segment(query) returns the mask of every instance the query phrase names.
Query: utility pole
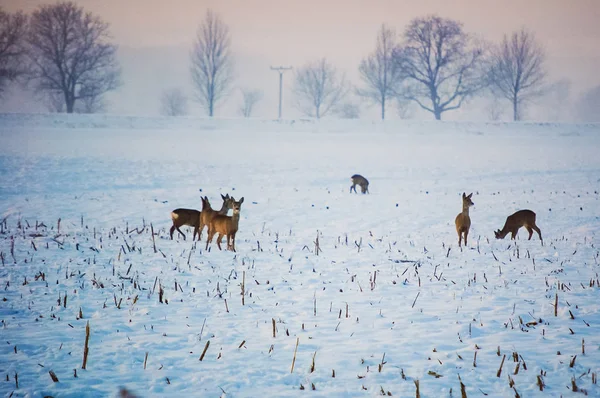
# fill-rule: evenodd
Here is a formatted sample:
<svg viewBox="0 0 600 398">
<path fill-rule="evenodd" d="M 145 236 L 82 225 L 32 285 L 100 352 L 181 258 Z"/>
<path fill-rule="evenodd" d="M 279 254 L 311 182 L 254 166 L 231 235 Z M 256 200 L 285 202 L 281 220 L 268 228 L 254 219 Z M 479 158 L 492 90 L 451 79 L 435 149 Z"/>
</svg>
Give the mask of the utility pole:
<svg viewBox="0 0 600 398">
<path fill-rule="evenodd" d="M 274 70 L 279 72 L 279 107 L 278 118 L 281 119 L 282 115 L 282 85 L 283 73 L 288 70 L 292 70 L 292 67 L 282 67 L 284 66 L 275 67 L 271 66 L 271 70 Z"/>
</svg>

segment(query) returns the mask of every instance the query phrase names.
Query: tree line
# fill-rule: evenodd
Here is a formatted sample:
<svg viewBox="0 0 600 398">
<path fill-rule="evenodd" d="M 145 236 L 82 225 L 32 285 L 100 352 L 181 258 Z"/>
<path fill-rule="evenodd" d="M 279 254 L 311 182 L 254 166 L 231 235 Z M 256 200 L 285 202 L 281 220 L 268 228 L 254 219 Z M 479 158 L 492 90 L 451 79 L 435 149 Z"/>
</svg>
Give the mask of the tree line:
<svg viewBox="0 0 600 398">
<path fill-rule="evenodd" d="M 294 69 L 293 92 L 294 106 L 305 115 L 317 118 L 332 114 L 348 118 L 359 118 L 359 105 L 347 99 L 351 93 L 380 108 L 382 120 L 391 106 L 395 106 L 402 116 L 411 104 L 429 113 L 439 121 L 446 112 L 458 109 L 474 97 L 484 95 L 494 98 L 490 115 L 503 103 L 510 104 L 513 121 L 522 120 L 526 106 L 557 86 L 548 81 L 545 51 L 532 32 L 524 28 L 504 36 L 499 43 L 486 42 L 467 32 L 459 21 L 432 15 L 413 19 L 401 33 L 383 24 L 377 33 L 374 50 L 362 59 L 358 67 L 361 85 L 353 86 L 342 72 L 325 57 L 311 61 Z M 0 97 L 10 82 L 20 82 L 30 87 L 50 109 L 60 112 L 101 112 L 104 108 L 103 95 L 121 86 L 121 72 L 117 57 L 117 47 L 111 40 L 108 24 L 72 2 L 61 2 L 51 5 L 42 5 L 30 15 L 19 12 L 10 14 L 0 9 Z M 208 116 L 213 116 L 217 107 L 233 92 L 234 70 L 230 33 L 227 25 L 213 10 L 208 10 L 197 30 L 197 35 L 190 53 L 190 72 L 196 99 L 206 111 Z M 160 99 L 162 112 L 167 115 L 181 115 L 187 113 L 187 98 L 181 89 L 173 88 L 164 91 Z M 260 89 L 243 89 L 239 113 L 248 118 L 262 97 Z M 580 102 L 583 109 L 595 110 L 600 102 L 600 89 L 596 87 L 585 93 Z"/>
</svg>

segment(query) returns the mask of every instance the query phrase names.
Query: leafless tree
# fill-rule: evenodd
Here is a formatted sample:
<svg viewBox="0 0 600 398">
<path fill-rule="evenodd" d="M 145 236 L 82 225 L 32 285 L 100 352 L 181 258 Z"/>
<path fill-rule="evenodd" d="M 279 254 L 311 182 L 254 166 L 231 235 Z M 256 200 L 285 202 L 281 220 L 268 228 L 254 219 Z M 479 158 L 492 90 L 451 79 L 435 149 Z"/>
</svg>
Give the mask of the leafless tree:
<svg viewBox="0 0 600 398">
<path fill-rule="evenodd" d="M 0 8 L 0 95 L 1 97 L 8 83 L 14 81 L 24 73 L 25 45 L 25 38 L 27 26 L 27 18 L 21 11 L 11 15 Z"/>
<path fill-rule="evenodd" d="M 240 114 L 245 117 L 250 117 L 253 111 L 255 106 L 263 97 L 263 91 L 256 89 L 241 89 L 242 97 L 242 103 L 239 109 Z"/>
<path fill-rule="evenodd" d="M 75 110 L 76 101 L 89 96 L 99 97 L 108 91 L 116 89 L 119 85 L 120 70 L 116 58 L 117 47 L 109 42 L 109 26 L 99 18 L 84 10 L 72 2 L 61 2 L 51 5 L 43 5 L 33 12 L 30 21 L 30 29 L 27 39 L 30 64 L 29 78 L 35 85 L 36 90 L 41 91 L 60 92 L 64 98 L 66 112 L 71 113 Z"/>
<path fill-rule="evenodd" d="M 102 93 L 96 90 L 92 87 L 85 87 L 80 90 L 80 100 L 75 106 L 75 112 L 80 113 L 92 114 L 104 112 L 106 108 Z"/>
<path fill-rule="evenodd" d="M 323 117 L 339 103 L 348 92 L 349 87 L 345 79 L 345 75 L 326 60 L 326 58 L 323 58 L 318 61 L 309 63 L 296 70 L 293 91 L 295 95 L 296 107 L 307 116 L 312 116 L 318 119 Z"/>
<path fill-rule="evenodd" d="M 187 98 L 183 92 L 180 88 L 172 88 L 164 91 L 163 92 L 160 99 L 161 105 L 161 114 L 168 116 L 182 116 L 187 114 Z"/>
<path fill-rule="evenodd" d="M 578 120 L 586 122 L 600 122 L 600 84 L 584 92 L 578 99 L 576 103 L 576 108 Z"/>
<path fill-rule="evenodd" d="M 493 121 L 499 121 L 502 117 L 504 110 L 497 96 L 492 94 L 488 96 L 485 100 L 484 111 L 487 116 L 488 120 Z"/>
<path fill-rule="evenodd" d="M 396 104 L 397 115 L 402 119 L 409 119 L 412 117 L 413 113 L 412 105 L 412 101 L 408 100 L 407 99 L 400 95 L 395 99 L 397 99 Z"/>
<path fill-rule="evenodd" d="M 505 35 L 501 44 L 492 50 L 489 76 L 492 90 L 497 96 L 510 100 L 513 110 L 513 120 L 520 120 L 522 115 L 522 106 L 532 99 L 543 95 L 546 75 L 545 66 L 545 51 L 536 40 L 534 34 L 524 29 L 512 33 L 510 37 Z"/>
<path fill-rule="evenodd" d="M 442 113 L 459 108 L 465 101 L 477 93 L 485 84 L 483 62 L 483 48 L 472 36 L 464 32 L 462 24 L 456 21 L 435 16 L 413 19 L 404 33 L 402 46 L 394 52 L 394 58 L 406 79 L 402 94 L 405 98 L 415 102 L 423 109 L 432 113 L 437 120 L 441 119 Z"/>
<path fill-rule="evenodd" d="M 359 105 L 352 102 L 345 102 L 339 106 L 336 110 L 336 114 L 341 118 L 346 119 L 356 119 L 360 118 L 360 109 Z"/>
<path fill-rule="evenodd" d="M 357 94 L 381 106 L 381 119 L 385 119 L 386 104 L 396 95 L 402 81 L 402 76 L 399 69 L 393 59 L 393 52 L 397 45 L 396 33 L 394 30 L 382 25 L 378 33 L 375 51 L 366 58 L 362 60 L 359 66 L 360 76 L 366 87 L 357 90 Z"/>
<path fill-rule="evenodd" d="M 198 29 L 197 36 L 191 55 L 191 72 L 197 93 L 197 99 L 205 108 L 210 117 L 214 116 L 215 105 L 229 94 L 229 89 L 233 79 L 233 60 L 231 56 L 229 28 L 212 10 L 208 10 L 202 23 Z"/>
<path fill-rule="evenodd" d="M 571 90 L 572 82 L 566 77 L 550 83 L 544 91 L 545 95 L 543 99 L 542 105 L 546 111 L 546 116 L 548 120 L 557 121 L 565 121 L 567 117 L 571 114 Z"/>
</svg>

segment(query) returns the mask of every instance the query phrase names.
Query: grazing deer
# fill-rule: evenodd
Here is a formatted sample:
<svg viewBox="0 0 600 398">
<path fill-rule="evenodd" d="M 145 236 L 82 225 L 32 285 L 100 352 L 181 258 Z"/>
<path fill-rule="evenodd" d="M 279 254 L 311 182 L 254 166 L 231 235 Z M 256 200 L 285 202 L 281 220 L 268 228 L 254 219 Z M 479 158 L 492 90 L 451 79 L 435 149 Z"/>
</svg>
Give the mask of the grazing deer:
<svg viewBox="0 0 600 398">
<path fill-rule="evenodd" d="M 224 235 L 227 235 L 227 250 L 231 250 L 235 252 L 235 236 L 238 230 L 241 206 L 244 200 L 243 196 L 238 202 L 231 196 L 233 213 L 231 217 L 226 215 L 222 215 L 218 214 L 214 216 L 210 222 L 208 229 L 208 235 L 205 250 L 208 250 L 208 247 L 216 233 L 218 233 L 217 241 L 217 245 L 220 251 L 221 249 L 221 242 Z"/>
<path fill-rule="evenodd" d="M 510 231 L 511 235 L 511 239 L 515 239 L 518 231 L 520 227 L 525 227 L 529 233 L 529 239 L 530 241 L 534 230 L 536 231 L 543 245 L 543 241 L 540 229 L 536 226 L 536 213 L 530 210 L 520 210 L 507 217 L 506 221 L 502 230 L 498 230 L 494 232 L 497 239 L 503 239 Z"/>
<path fill-rule="evenodd" d="M 202 210 L 199 217 L 199 224 L 197 229 L 198 235 L 198 240 L 200 240 L 202 232 L 205 226 L 209 227 L 210 223 L 214 216 L 218 214 L 222 215 L 226 215 L 229 209 L 232 209 L 233 199 L 227 193 L 224 197 L 221 193 L 221 196 L 223 201 L 221 209 L 218 212 L 213 209 L 212 208 L 208 199 L 206 196 L 202 198 Z M 194 234 L 197 232 L 195 230 Z"/>
<path fill-rule="evenodd" d="M 368 193 L 369 193 L 368 188 L 369 183 L 367 179 L 362 176 L 358 174 L 356 174 L 351 177 L 352 186 L 350 188 L 350 193 L 354 190 L 355 193 L 357 193 L 356 189 L 356 185 L 359 185 L 363 194 Z"/>
<path fill-rule="evenodd" d="M 467 237 L 470 229 L 471 221 L 469 215 L 469 208 L 475 204 L 471 201 L 472 193 L 467 196 L 463 191 L 462 198 L 462 212 L 457 215 L 455 219 L 455 224 L 458 235 L 459 240 L 458 241 L 459 247 L 461 247 L 461 238 L 464 238 L 464 243 L 467 247 Z"/>
</svg>

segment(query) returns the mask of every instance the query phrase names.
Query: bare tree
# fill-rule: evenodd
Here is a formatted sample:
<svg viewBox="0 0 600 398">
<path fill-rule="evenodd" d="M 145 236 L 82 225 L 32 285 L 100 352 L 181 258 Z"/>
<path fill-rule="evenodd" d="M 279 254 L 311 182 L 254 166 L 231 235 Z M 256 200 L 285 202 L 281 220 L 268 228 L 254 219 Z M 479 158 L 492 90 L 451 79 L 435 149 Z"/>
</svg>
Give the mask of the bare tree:
<svg viewBox="0 0 600 398">
<path fill-rule="evenodd" d="M 168 116 L 182 116 L 187 114 L 187 98 L 183 92 L 180 88 L 171 88 L 162 92 L 160 100 L 161 104 L 161 114 Z"/>
<path fill-rule="evenodd" d="M 572 82 L 567 78 L 563 78 L 549 84 L 544 91 L 545 95 L 542 104 L 546 113 L 547 120 L 558 121 L 565 121 L 571 113 L 571 106 L 572 106 L 570 97 Z"/>
<path fill-rule="evenodd" d="M 395 51 L 394 57 L 406 79 L 406 84 L 402 94 L 405 98 L 415 102 L 423 109 L 432 113 L 437 120 L 441 119 L 442 113 L 459 108 L 464 102 L 478 92 L 485 85 L 483 62 L 483 49 L 472 36 L 464 32 L 462 24 L 456 21 L 435 16 L 413 19 L 403 34 L 403 45 Z"/>
<path fill-rule="evenodd" d="M 307 64 L 296 71 L 293 89 L 295 95 L 296 107 L 307 116 L 312 116 L 318 119 L 324 116 L 338 104 L 348 92 L 349 87 L 345 79 L 345 75 L 340 73 L 337 69 L 324 58 L 318 61 Z"/>
<path fill-rule="evenodd" d="M 340 105 L 336 110 L 336 112 L 340 118 L 347 119 L 356 119 L 360 118 L 360 106 L 352 102 L 346 102 Z"/>
<path fill-rule="evenodd" d="M 25 43 L 25 38 L 27 26 L 27 18 L 21 11 L 14 14 L 9 14 L 0 7 L 0 97 L 2 95 L 9 82 L 15 81 L 18 77 L 24 73 Z"/>
<path fill-rule="evenodd" d="M 396 95 L 402 81 L 402 76 L 399 69 L 393 59 L 393 52 L 397 45 L 396 34 L 394 30 L 382 25 L 377 37 L 377 41 L 375 51 L 366 58 L 362 60 L 359 66 L 359 70 L 361 78 L 366 86 L 366 88 L 356 90 L 358 94 L 381 106 L 381 118 L 385 120 L 386 103 Z"/>
<path fill-rule="evenodd" d="M 89 96 L 100 96 L 108 91 L 116 89 L 119 85 L 120 70 L 116 58 L 117 47 L 109 42 L 109 25 L 71 2 L 60 2 L 52 5 L 41 5 L 31 16 L 29 33 L 27 38 L 30 62 L 29 78 L 35 85 L 35 89 L 40 91 L 61 92 L 65 102 L 66 112 L 71 113 L 75 110 L 76 101 Z"/>
<path fill-rule="evenodd" d="M 75 106 L 75 112 L 80 113 L 84 113 L 91 114 L 104 112 L 106 108 L 102 93 L 97 90 L 93 87 L 83 87 L 80 91 L 80 95 L 81 99 Z"/>
<path fill-rule="evenodd" d="M 197 99 L 205 108 L 210 117 L 214 116 L 214 110 L 217 103 L 229 94 L 229 90 L 233 77 L 233 62 L 230 52 L 230 40 L 229 29 L 212 10 L 208 10 L 203 23 L 199 27 L 196 40 L 191 55 L 191 72 L 197 93 Z"/>
<path fill-rule="evenodd" d="M 544 66 L 545 60 L 545 52 L 536 40 L 534 34 L 522 28 L 509 37 L 505 35 L 501 44 L 492 51 L 489 76 L 492 90 L 497 96 L 510 100 L 513 110 L 513 120 L 520 120 L 522 115 L 522 107 L 526 102 L 543 95 L 546 73 Z"/>
<path fill-rule="evenodd" d="M 576 107 L 578 120 L 586 122 L 600 122 L 600 84 L 584 92 L 578 99 L 576 103 Z"/>
<path fill-rule="evenodd" d="M 241 89 L 242 97 L 242 104 L 239 109 L 240 114 L 245 117 L 250 117 L 253 111 L 256 104 L 261 100 L 263 96 L 263 92 L 261 90 L 253 89 Z"/>
<path fill-rule="evenodd" d="M 412 103 L 410 100 L 408 100 L 402 96 L 399 95 L 396 99 L 397 99 L 396 104 L 397 115 L 402 119 L 407 119 L 411 118 L 413 114 Z"/>
<path fill-rule="evenodd" d="M 499 121 L 502 117 L 504 110 L 497 96 L 493 95 L 488 95 L 485 99 L 484 111 L 489 121 Z"/>
</svg>

